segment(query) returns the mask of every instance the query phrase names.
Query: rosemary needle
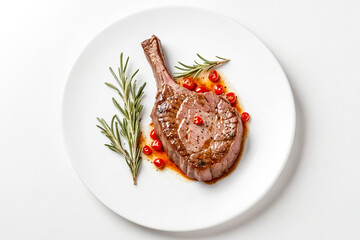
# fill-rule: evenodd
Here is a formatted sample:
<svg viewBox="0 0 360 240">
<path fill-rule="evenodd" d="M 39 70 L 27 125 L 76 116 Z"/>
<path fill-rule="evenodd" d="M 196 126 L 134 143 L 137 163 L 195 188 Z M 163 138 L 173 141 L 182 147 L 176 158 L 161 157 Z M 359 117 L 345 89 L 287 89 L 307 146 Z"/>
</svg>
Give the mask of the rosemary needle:
<svg viewBox="0 0 360 240">
<path fill-rule="evenodd" d="M 110 144 L 105 144 L 109 149 L 123 156 L 130 170 L 133 180 L 135 186 L 137 183 L 137 177 L 141 163 L 141 151 L 138 146 L 138 144 L 140 133 L 140 117 L 143 107 L 141 100 L 144 94 L 145 83 L 139 88 L 137 88 L 137 81 L 133 80 L 139 70 L 139 69 L 129 78 L 127 77 L 126 72 L 129 60 L 128 56 L 124 66 L 123 61 L 123 52 L 120 55 L 120 66 L 118 69 L 118 77 L 111 67 L 109 68 L 111 73 L 119 86 L 117 87 L 110 83 L 106 82 L 105 84 L 116 91 L 119 95 L 123 103 L 123 107 L 115 98 L 112 98 L 113 103 L 123 117 L 121 120 L 117 114 L 112 117 L 111 124 L 108 124 L 103 118 L 96 118 L 102 126 L 98 125 L 96 126 L 100 128 L 102 133 L 110 140 Z M 121 139 L 121 138 L 125 139 L 127 143 L 127 149 Z"/>
<path fill-rule="evenodd" d="M 216 58 L 221 59 L 217 61 L 210 61 L 197 54 L 197 56 L 204 62 L 200 64 L 200 63 L 196 62 L 195 60 L 192 66 L 184 64 L 181 62 L 177 62 L 181 65 L 180 66 L 176 66 L 174 67 L 183 72 L 175 72 L 175 79 L 182 77 L 189 77 L 193 76 L 194 80 L 203 70 L 209 70 L 214 67 L 218 65 L 223 64 L 231 60 L 216 56 Z"/>
</svg>

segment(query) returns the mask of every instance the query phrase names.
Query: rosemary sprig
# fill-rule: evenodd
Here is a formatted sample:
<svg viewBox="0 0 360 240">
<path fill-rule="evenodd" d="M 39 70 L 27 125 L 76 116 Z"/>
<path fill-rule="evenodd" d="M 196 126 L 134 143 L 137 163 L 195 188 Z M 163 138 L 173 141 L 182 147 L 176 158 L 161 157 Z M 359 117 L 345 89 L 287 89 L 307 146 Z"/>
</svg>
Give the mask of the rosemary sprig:
<svg viewBox="0 0 360 240">
<path fill-rule="evenodd" d="M 207 71 L 216 66 L 227 62 L 231 60 L 216 56 L 216 58 L 221 59 L 218 61 L 210 61 L 197 54 L 197 55 L 203 62 L 204 63 L 200 64 L 194 60 L 194 64 L 192 66 L 184 64 L 181 62 L 177 62 L 181 65 L 180 67 L 176 66 L 174 67 L 184 72 L 175 72 L 175 79 L 182 77 L 188 77 L 193 76 L 194 80 L 203 70 L 207 70 Z"/>
<path fill-rule="evenodd" d="M 102 126 L 96 125 L 100 128 L 102 133 L 110 140 L 110 144 L 105 144 L 109 149 L 123 156 L 124 157 L 132 175 L 134 185 L 137 185 L 137 177 L 141 163 L 141 151 L 138 147 L 138 143 L 140 134 L 140 117 L 143 107 L 141 100 L 144 94 L 145 83 L 139 88 L 137 90 L 137 81 L 133 80 L 139 69 L 129 78 L 126 75 L 126 71 L 128 64 L 129 58 L 128 56 L 124 66 L 123 61 L 123 53 L 120 54 L 120 66 L 118 69 L 119 78 L 115 73 L 111 67 L 109 69 L 119 86 L 119 88 L 110 83 L 106 82 L 105 84 L 116 91 L 119 95 L 123 102 L 123 106 L 122 107 L 115 98 L 112 98 L 113 103 L 123 116 L 122 121 L 116 113 L 112 118 L 110 126 L 103 118 L 97 118 L 101 125 Z M 121 137 L 126 140 L 128 148 L 126 149 L 121 139 Z"/>
</svg>

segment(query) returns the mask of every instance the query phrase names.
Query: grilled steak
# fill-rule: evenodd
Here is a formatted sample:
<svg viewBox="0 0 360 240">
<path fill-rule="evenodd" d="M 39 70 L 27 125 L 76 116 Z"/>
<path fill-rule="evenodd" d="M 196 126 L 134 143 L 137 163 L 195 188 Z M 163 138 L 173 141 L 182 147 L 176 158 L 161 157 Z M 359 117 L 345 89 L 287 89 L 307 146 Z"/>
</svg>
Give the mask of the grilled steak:
<svg viewBox="0 0 360 240">
<path fill-rule="evenodd" d="M 160 41 L 155 35 L 141 43 L 146 56 L 152 68 L 158 89 L 155 104 L 152 111 L 151 116 L 154 125 L 155 131 L 161 141 L 168 156 L 188 177 L 202 181 L 209 181 L 226 173 L 240 153 L 243 130 L 243 126 L 239 114 L 236 109 L 232 107 L 226 97 L 222 95 L 217 95 L 212 92 L 200 93 L 196 93 L 185 88 L 179 85 L 173 80 L 166 67 Z M 198 125 L 193 123 L 194 116 L 198 116 L 202 118 L 204 124 Z"/>
</svg>

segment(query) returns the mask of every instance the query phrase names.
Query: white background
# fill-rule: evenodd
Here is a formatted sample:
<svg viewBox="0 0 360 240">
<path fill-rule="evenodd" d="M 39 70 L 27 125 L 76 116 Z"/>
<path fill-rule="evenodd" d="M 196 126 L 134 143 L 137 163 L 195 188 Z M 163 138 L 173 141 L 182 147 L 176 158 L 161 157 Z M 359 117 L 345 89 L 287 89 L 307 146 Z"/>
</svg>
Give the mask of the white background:
<svg viewBox="0 0 360 240">
<path fill-rule="evenodd" d="M 360 67 L 360 1 L 327 1 L 323 0 L 293 1 L 278 0 L 226 1 L 213 0 L 199 1 L 96 1 L 0 1 L 0 221 L 0 239 L 248 239 L 332 239 L 360 239 L 360 233 Z M 140 227 L 123 219 L 106 208 L 86 189 L 72 167 L 64 149 L 61 131 L 61 106 L 62 94 L 68 74 L 76 58 L 88 42 L 102 29 L 122 17 L 143 9 L 174 4 L 203 7 L 219 11 L 233 17 L 262 39 L 278 59 L 287 74 L 295 96 L 297 116 L 297 128 L 294 145 L 288 164 L 276 185 L 261 202 L 244 216 L 214 228 L 196 232 L 182 233 L 161 232 Z M 203 22 L 201 26 L 209 28 L 209 37 L 217 31 Z"/>
</svg>

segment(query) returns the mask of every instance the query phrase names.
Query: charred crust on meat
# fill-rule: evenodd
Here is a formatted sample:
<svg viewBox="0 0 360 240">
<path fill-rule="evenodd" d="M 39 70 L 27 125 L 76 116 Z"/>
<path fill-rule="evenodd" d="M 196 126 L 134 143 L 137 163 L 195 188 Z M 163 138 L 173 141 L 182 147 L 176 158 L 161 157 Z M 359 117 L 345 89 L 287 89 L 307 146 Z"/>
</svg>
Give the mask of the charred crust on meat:
<svg viewBox="0 0 360 240">
<path fill-rule="evenodd" d="M 240 116 L 227 100 L 224 96 L 219 95 L 209 92 L 203 94 L 199 94 L 184 88 L 176 83 L 172 78 L 167 69 L 160 41 L 155 35 L 149 39 L 145 40 L 142 44 L 145 54 L 152 68 L 158 90 L 156 97 L 155 104 L 151 116 L 156 133 L 161 133 L 159 137 L 163 144 L 164 149 L 170 159 L 191 178 L 201 181 L 209 181 L 220 176 L 228 171 L 239 153 L 243 131 L 243 127 Z M 192 120 L 194 112 L 200 114 L 205 124 L 202 126 L 195 125 Z"/>
</svg>

